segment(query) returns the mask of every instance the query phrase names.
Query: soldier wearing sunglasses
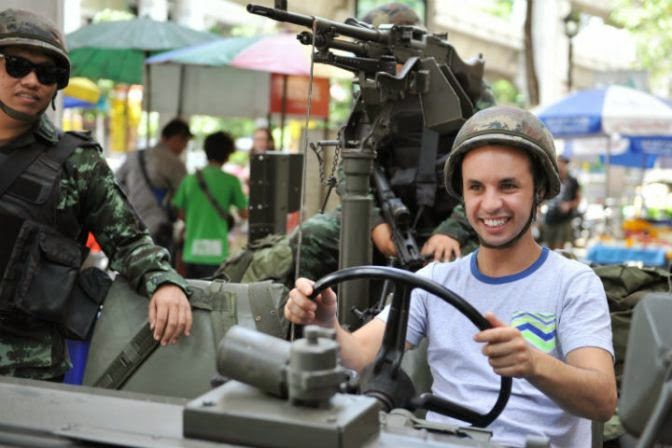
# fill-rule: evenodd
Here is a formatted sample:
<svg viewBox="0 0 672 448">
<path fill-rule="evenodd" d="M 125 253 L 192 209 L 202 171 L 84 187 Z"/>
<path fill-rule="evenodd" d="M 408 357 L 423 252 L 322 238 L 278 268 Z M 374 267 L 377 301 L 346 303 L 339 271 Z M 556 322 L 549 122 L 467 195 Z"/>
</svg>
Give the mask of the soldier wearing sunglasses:
<svg viewBox="0 0 672 448">
<path fill-rule="evenodd" d="M 61 379 L 70 366 L 63 337 L 88 338 L 106 283 L 94 274 L 85 279 L 81 264 L 86 252 L 84 244 L 88 233 L 92 232 L 110 260 L 110 268 L 123 274 L 138 291 L 149 298 L 149 322 L 155 340 L 163 345 L 176 342 L 182 334 L 189 335 L 192 321 L 187 284 L 171 267 L 168 252 L 153 244 L 145 227 L 129 205 L 104 159 L 99 145 L 82 133 L 61 133 L 44 113 L 61 88 L 67 87 L 70 74 L 70 63 L 61 32 L 48 20 L 32 12 L 9 9 L 0 12 L 0 229 L 0 375 L 56 380 Z"/>
</svg>

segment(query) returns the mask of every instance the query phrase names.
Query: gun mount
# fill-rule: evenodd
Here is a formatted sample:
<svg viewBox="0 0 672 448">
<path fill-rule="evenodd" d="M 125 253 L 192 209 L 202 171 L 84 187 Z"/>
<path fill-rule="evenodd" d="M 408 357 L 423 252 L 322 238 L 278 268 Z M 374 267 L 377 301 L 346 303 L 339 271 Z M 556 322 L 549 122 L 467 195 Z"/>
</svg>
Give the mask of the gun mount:
<svg viewBox="0 0 672 448">
<path fill-rule="evenodd" d="M 273 20 L 300 25 L 311 30 L 298 33 L 300 43 L 313 46 L 313 62 L 332 65 L 353 72 L 358 92 L 346 124 L 339 130 L 338 147 L 343 161 L 344 189 L 341 195 L 342 211 L 339 269 L 372 263 L 372 244 L 367 229 L 371 228 L 370 216 L 373 205 L 370 179 L 382 143 L 388 140 L 395 126 L 395 111 L 412 98 L 416 112 L 421 115 L 426 130 L 442 135 L 455 133 L 475 111 L 475 105 L 485 93 L 483 78 L 484 62 L 481 56 L 468 63 L 461 59 L 445 34 L 435 34 L 417 26 L 401 25 L 382 25 L 377 28 L 352 18 L 343 23 L 262 6 L 249 4 L 247 11 Z M 372 305 L 367 282 L 356 280 L 339 286 L 339 318 L 344 328 L 355 329 L 363 323 L 358 316 Z M 406 261 L 414 259 L 409 268 L 419 266 L 413 229 L 407 229 L 405 238 L 396 238 L 395 247 Z M 439 142 L 437 137 L 431 148 L 422 147 L 421 159 L 435 159 Z M 338 55 L 336 51 L 350 52 L 352 56 Z"/>
</svg>

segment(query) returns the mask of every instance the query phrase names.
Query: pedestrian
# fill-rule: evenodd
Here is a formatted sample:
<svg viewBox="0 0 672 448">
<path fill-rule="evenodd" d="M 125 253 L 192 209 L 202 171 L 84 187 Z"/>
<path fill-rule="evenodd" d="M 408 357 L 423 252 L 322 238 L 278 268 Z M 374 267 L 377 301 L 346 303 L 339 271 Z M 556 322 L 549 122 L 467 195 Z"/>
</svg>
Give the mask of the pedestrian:
<svg viewBox="0 0 672 448">
<path fill-rule="evenodd" d="M 442 284 L 462 297 L 484 315 L 492 327 L 476 333 L 470 321 L 450 305 L 424 290 L 416 289 L 412 292 L 406 334 L 406 348 L 415 347 L 424 336 L 428 341 L 428 361 L 434 377 L 433 393 L 483 414 L 496 402 L 500 382 L 495 374 L 514 378 L 512 392 L 507 405 L 497 419 L 487 428 L 493 432 L 493 442 L 506 446 L 524 446 L 527 435 L 549 437 L 552 447 L 591 447 L 591 420 L 607 421 L 614 412 L 617 398 L 610 318 L 604 288 L 590 267 L 537 245 L 530 229 L 539 203 L 558 194 L 560 182 L 552 136 L 535 116 L 527 111 L 510 107 L 493 107 L 476 113 L 465 123 L 456 137 L 444 170 L 446 187 L 450 194 L 463 201 L 467 219 L 480 238 L 480 248 L 453 263 L 431 263 L 416 274 Z M 307 298 L 313 291 L 313 281 L 301 277 L 291 292 L 284 311 L 286 319 L 298 324 L 315 324 L 336 329 L 342 363 L 359 371 L 374 360 L 381 345 L 389 308 L 354 333 L 349 333 L 340 326 L 336 317 L 337 297 L 331 289 L 324 290 L 314 301 Z M 426 416 L 429 420 L 458 423 L 453 419 L 431 412 Z"/>
<path fill-rule="evenodd" d="M 561 155 L 557 157 L 557 161 L 561 183 L 560 193 L 553 199 L 547 202 L 547 208 L 544 218 L 544 224 L 542 228 L 542 236 L 543 240 L 548 247 L 552 249 L 563 249 L 567 243 L 572 245 L 574 240 L 573 220 L 576 216 L 577 210 L 581 200 L 581 188 L 576 178 L 571 175 L 569 170 L 570 160 L 568 157 Z"/>
<path fill-rule="evenodd" d="M 148 233 L 119 188 L 98 144 L 85 135 L 60 132 L 44 113 L 61 88 L 67 87 L 70 74 L 70 63 L 63 36 L 53 23 L 38 14 L 18 9 L 0 11 L 0 226 L 2 233 L 0 248 L 0 375 L 59 381 L 71 366 L 65 346 L 64 333 L 68 330 L 69 318 L 81 310 L 70 308 L 89 230 L 110 259 L 110 267 L 128 278 L 137 291 L 149 298 L 149 323 L 155 339 L 162 344 L 175 343 L 181 335 L 190 333 L 192 319 L 187 294 L 189 290 L 186 282 L 171 269 L 167 252 L 153 243 Z"/>
<path fill-rule="evenodd" d="M 250 152 L 251 155 L 255 155 L 262 154 L 268 151 L 274 151 L 275 147 L 274 140 L 271 132 L 269 128 L 263 127 L 254 130 L 252 137 L 252 146 Z"/>
<path fill-rule="evenodd" d="M 193 136 L 187 122 L 179 118 L 170 120 L 162 129 L 160 141 L 152 148 L 137 151 L 128 155 L 125 161 L 116 173 L 120 183 L 125 187 L 129 200 L 144 223 L 148 228 L 155 243 L 169 250 L 172 256 L 175 256 L 174 225 L 176 218 L 175 214 L 171 207 L 171 201 L 181 181 L 187 173 L 185 165 L 180 157 Z"/>
<path fill-rule="evenodd" d="M 186 275 L 190 278 L 199 278 L 210 277 L 229 254 L 228 238 L 234 222 L 229 210 L 234 206 L 239 216 L 244 219 L 248 218 L 247 199 L 243 192 L 241 182 L 237 177 L 222 171 L 222 167 L 235 149 L 233 140 L 229 134 L 221 131 L 210 135 L 205 139 L 204 146 L 208 162 L 206 167 L 184 178 L 173 199 L 173 203 L 185 223 L 185 231 L 182 258 L 186 266 Z"/>
</svg>

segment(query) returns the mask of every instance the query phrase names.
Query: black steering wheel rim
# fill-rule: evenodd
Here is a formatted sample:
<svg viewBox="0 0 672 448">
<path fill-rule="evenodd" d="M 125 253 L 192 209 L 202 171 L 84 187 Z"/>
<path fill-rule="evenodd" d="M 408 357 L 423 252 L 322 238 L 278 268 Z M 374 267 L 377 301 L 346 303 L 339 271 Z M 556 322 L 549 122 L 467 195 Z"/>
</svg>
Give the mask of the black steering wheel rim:
<svg viewBox="0 0 672 448">
<path fill-rule="evenodd" d="M 432 294 L 453 306 L 473 323 L 480 331 L 493 327 L 482 314 L 457 294 L 440 284 L 431 280 L 401 269 L 382 266 L 358 266 L 343 269 L 324 276 L 314 284 L 312 298 L 313 299 L 323 291 L 330 287 L 346 281 L 357 279 L 369 279 L 388 280 L 405 283 L 422 289 Z M 457 415 L 449 416 L 467 421 L 478 426 L 485 427 L 497 418 L 506 405 L 510 396 L 513 378 L 501 376 L 500 390 L 496 401 L 490 411 L 484 414 L 470 412 L 474 417 L 467 419 Z M 435 397 L 439 401 L 443 400 Z"/>
</svg>

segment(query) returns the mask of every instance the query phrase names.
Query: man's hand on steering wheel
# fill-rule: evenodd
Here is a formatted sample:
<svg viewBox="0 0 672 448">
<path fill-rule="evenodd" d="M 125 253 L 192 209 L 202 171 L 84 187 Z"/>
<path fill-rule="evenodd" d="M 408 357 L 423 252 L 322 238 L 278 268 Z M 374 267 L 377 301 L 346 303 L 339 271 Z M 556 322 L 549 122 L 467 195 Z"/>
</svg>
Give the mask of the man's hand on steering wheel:
<svg viewBox="0 0 672 448">
<path fill-rule="evenodd" d="M 284 314 L 286 319 L 296 324 L 303 325 L 315 324 L 325 327 L 333 327 L 336 319 L 337 301 L 336 295 L 332 289 L 328 288 L 318 295 L 315 300 L 311 300 L 309 297 L 313 292 L 314 281 L 304 278 L 298 278 L 295 283 L 295 287 L 290 291 L 288 300 L 284 308 Z"/>
<path fill-rule="evenodd" d="M 485 344 L 482 349 L 482 353 L 489 358 L 489 362 L 495 373 L 499 375 L 520 378 L 527 378 L 533 376 L 535 371 L 535 351 L 525 340 L 518 329 L 507 325 L 499 320 L 493 313 L 487 312 L 484 316 L 494 328 L 484 330 L 474 335 L 474 340 Z"/>
</svg>

